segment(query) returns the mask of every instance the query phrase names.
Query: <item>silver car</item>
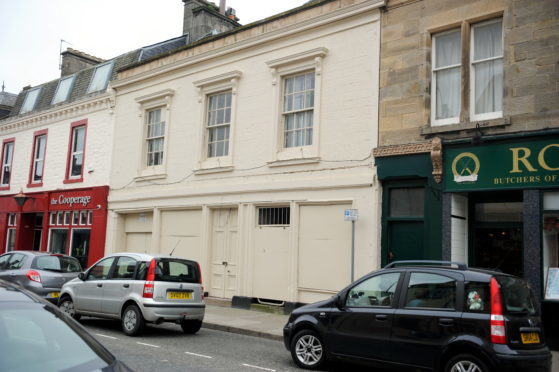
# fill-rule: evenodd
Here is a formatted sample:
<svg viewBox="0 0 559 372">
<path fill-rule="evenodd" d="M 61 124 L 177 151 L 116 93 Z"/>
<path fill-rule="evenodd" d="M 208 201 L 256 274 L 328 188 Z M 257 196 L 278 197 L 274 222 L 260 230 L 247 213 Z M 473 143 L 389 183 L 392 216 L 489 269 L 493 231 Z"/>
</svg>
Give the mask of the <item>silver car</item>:
<svg viewBox="0 0 559 372">
<path fill-rule="evenodd" d="M 33 251 L 13 251 L 0 255 L 0 278 L 9 282 L 15 283 L 53 303 L 58 301 L 60 290 L 63 284 L 77 277 L 82 270 L 80 263 L 76 258 L 64 255 L 45 252 Z"/>
<path fill-rule="evenodd" d="M 128 335 L 133 336 L 141 334 L 146 322 L 158 324 L 162 322 L 174 322 L 180 324 L 184 332 L 190 334 L 196 333 L 201 327 L 205 312 L 204 291 L 199 264 L 194 261 L 168 256 L 133 253 L 118 253 L 107 256 L 94 264 L 85 272 L 63 286 L 58 304 L 60 309 L 77 320 L 82 316 L 88 316 L 117 319 L 121 320 L 123 332 Z"/>
</svg>

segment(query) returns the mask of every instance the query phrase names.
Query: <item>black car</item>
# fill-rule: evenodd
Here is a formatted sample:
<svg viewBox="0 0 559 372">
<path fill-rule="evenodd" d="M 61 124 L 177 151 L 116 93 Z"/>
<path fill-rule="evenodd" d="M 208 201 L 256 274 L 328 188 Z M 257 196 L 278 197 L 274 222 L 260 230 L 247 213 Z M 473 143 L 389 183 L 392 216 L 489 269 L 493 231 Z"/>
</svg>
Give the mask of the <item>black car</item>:
<svg viewBox="0 0 559 372">
<path fill-rule="evenodd" d="M 0 280 L 0 371 L 7 372 L 50 371 L 75 371 L 132 372 L 127 366 L 120 362 L 78 323 L 63 313 L 56 307 L 30 292 L 15 284 Z"/>
<path fill-rule="evenodd" d="M 435 261 L 401 261 L 395 262 L 356 281 L 328 300 L 304 306 L 293 311 L 284 329 L 284 343 L 298 367 L 319 370 L 328 360 L 341 359 L 400 367 L 406 366 L 416 368 L 449 372 L 526 371 L 551 371 L 551 354 L 545 343 L 539 311 L 532 291 L 524 280 L 504 273 L 468 268 L 465 264 Z"/>
</svg>

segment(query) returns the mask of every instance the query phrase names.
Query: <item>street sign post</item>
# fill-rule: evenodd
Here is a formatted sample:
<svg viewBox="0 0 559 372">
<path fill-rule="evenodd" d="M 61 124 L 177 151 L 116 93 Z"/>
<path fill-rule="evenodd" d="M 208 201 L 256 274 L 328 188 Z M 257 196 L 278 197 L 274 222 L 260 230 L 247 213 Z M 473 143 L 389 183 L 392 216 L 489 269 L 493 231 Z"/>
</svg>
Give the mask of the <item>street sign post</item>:
<svg viewBox="0 0 559 372">
<path fill-rule="evenodd" d="M 346 209 L 344 212 L 344 220 L 347 221 L 351 221 L 352 223 L 352 235 L 351 258 L 351 282 L 355 281 L 354 280 L 354 274 L 355 252 L 355 223 L 358 219 L 358 209 Z"/>
</svg>

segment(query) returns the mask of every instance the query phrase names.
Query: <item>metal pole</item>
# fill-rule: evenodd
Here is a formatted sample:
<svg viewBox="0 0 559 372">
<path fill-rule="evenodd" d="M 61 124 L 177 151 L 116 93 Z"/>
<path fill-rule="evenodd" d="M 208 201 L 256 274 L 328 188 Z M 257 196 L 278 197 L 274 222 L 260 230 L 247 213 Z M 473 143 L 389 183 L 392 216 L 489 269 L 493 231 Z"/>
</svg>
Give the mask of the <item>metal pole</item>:
<svg viewBox="0 0 559 372">
<path fill-rule="evenodd" d="M 355 281 L 354 280 L 354 275 L 355 255 L 355 222 L 356 221 L 352 220 L 352 245 L 351 264 L 351 282 Z"/>
</svg>

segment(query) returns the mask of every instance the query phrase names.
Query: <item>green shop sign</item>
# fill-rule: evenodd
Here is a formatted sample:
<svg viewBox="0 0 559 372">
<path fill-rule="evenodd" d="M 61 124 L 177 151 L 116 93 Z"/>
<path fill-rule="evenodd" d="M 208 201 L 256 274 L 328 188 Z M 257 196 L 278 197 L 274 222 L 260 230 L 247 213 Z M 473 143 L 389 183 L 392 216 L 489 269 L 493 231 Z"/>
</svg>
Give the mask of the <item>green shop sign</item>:
<svg viewBox="0 0 559 372">
<path fill-rule="evenodd" d="M 463 191 L 501 189 L 515 189 L 536 188 L 559 187 L 559 138 L 554 139 L 525 142 L 516 142 L 505 144 L 491 144 L 472 147 L 450 148 L 444 150 L 444 191 Z"/>
</svg>

